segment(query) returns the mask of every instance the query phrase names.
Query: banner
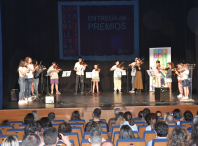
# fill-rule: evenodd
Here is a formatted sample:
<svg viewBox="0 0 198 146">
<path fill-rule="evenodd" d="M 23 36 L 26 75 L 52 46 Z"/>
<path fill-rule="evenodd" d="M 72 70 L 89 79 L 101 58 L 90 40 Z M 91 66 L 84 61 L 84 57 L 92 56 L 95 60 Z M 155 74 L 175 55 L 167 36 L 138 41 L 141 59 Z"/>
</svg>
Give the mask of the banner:
<svg viewBox="0 0 198 146">
<path fill-rule="evenodd" d="M 134 0 L 132 1 L 117 1 L 109 2 L 101 1 L 79 2 L 58 2 L 59 33 L 59 51 L 60 59 L 67 59 L 76 60 L 78 56 L 82 56 L 85 60 L 96 60 L 100 61 L 109 60 L 133 60 L 137 56 L 139 56 L 139 30 L 138 7 L 138 0 Z"/>
<path fill-rule="evenodd" d="M 167 63 L 170 62 L 171 62 L 171 47 L 160 47 L 158 48 L 149 48 L 149 68 L 152 67 L 156 67 L 156 61 L 159 60 L 160 62 L 161 68 L 163 68 L 167 67 Z M 154 91 L 155 89 L 155 81 L 154 81 L 152 76 L 151 78 L 150 76 L 149 91 Z M 166 86 L 166 77 L 164 76 L 165 74 L 163 70 L 162 73 L 163 74 L 161 78 L 161 86 Z"/>
</svg>

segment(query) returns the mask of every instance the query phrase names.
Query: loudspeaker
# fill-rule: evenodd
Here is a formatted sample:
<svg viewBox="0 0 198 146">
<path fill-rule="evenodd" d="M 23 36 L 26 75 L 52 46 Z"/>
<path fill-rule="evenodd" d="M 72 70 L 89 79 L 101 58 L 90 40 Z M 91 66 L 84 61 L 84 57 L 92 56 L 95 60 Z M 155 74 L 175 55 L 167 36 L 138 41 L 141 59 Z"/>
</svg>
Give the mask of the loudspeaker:
<svg viewBox="0 0 198 146">
<path fill-rule="evenodd" d="M 169 88 L 167 87 L 155 87 L 155 100 L 158 101 L 162 101 L 166 102 L 169 101 L 170 98 L 169 93 Z"/>
<path fill-rule="evenodd" d="M 50 104 L 48 103 L 53 104 L 54 104 L 56 99 L 55 96 L 46 96 L 45 99 L 45 103 Z"/>
<path fill-rule="evenodd" d="M 9 92 L 11 92 L 11 95 L 9 101 L 17 101 L 19 96 L 19 92 L 18 89 L 13 89 Z"/>
</svg>

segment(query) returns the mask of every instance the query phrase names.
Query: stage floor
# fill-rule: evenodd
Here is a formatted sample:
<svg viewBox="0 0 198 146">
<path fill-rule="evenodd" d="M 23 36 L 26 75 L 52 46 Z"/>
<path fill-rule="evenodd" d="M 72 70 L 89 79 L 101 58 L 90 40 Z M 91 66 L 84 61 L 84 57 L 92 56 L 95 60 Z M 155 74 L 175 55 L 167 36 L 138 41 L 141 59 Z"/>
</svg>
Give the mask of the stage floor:
<svg viewBox="0 0 198 146">
<path fill-rule="evenodd" d="M 198 97 L 195 96 L 197 95 L 193 95 L 194 102 L 188 102 L 180 101 L 177 97 L 177 93 L 172 93 L 174 94 L 170 95 L 170 99 L 169 102 L 156 102 L 155 99 L 155 94 L 152 93 L 154 92 L 142 92 L 138 94 L 134 94 L 126 93 L 117 94 L 110 92 L 101 92 L 100 95 L 95 95 L 93 96 L 92 94 L 84 95 L 79 94 L 75 95 L 72 93 L 67 93 L 58 95 L 54 95 L 56 98 L 56 103 L 54 104 L 45 104 L 45 100 L 44 102 L 45 96 L 40 94 L 39 98 L 42 99 L 42 102 L 38 101 L 29 101 L 28 103 L 24 104 L 19 104 L 19 106 L 17 101 L 9 102 L 4 100 L 3 103 L 3 109 L 29 109 L 48 108 L 73 108 L 82 107 L 86 108 L 91 107 L 113 107 L 134 106 L 153 106 L 182 105 L 198 105 Z"/>
</svg>

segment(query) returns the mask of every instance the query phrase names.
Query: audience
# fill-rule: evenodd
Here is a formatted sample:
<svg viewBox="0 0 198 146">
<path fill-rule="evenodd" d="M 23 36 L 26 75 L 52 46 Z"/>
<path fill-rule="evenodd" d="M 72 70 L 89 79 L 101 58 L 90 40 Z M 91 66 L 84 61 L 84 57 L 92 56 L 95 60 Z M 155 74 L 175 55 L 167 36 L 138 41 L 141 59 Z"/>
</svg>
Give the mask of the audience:
<svg viewBox="0 0 198 146">
<path fill-rule="evenodd" d="M 173 112 L 173 116 L 176 120 L 177 117 L 177 119 L 181 119 L 182 118 L 182 114 L 180 110 L 179 109 L 175 109 Z"/>
<path fill-rule="evenodd" d="M 165 119 L 167 125 L 175 125 L 174 117 L 171 115 L 167 115 L 166 117 L 166 121 Z"/>
<path fill-rule="evenodd" d="M 191 111 L 188 110 L 184 112 L 183 117 L 180 119 L 181 120 L 177 122 L 177 125 L 180 125 L 180 121 L 192 121 L 193 119 L 193 115 Z"/>
<path fill-rule="evenodd" d="M 156 114 L 158 118 L 162 118 L 162 114 L 161 111 L 156 111 Z"/>
<path fill-rule="evenodd" d="M 91 146 L 100 146 L 102 142 L 106 141 L 102 138 L 102 130 L 99 128 L 93 128 L 90 132 L 90 136 L 89 141 L 91 144 Z"/>
<path fill-rule="evenodd" d="M 17 138 L 18 137 L 12 136 L 7 136 L 3 141 L 2 145 L 0 146 L 19 146 L 19 142 Z"/>
<path fill-rule="evenodd" d="M 24 120 L 24 124 L 26 124 L 30 122 L 34 121 L 34 115 L 32 113 L 28 113 L 25 117 Z"/>
<path fill-rule="evenodd" d="M 194 135 L 196 136 L 191 136 L 191 138 L 188 143 L 188 146 L 198 146 L 198 135 Z"/>
<path fill-rule="evenodd" d="M 52 124 L 54 124 L 55 116 L 56 115 L 52 112 L 51 111 L 48 115 L 48 117 L 50 120 Z"/>
<path fill-rule="evenodd" d="M 166 123 L 162 122 L 157 122 L 155 125 L 155 130 L 156 138 L 154 139 L 167 139 L 167 137 L 166 137 L 168 133 L 168 125 Z M 147 145 L 148 146 L 152 146 L 152 141 L 154 140 L 152 140 L 148 142 Z"/>
<path fill-rule="evenodd" d="M 197 124 L 198 124 L 198 115 L 196 115 L 193 119 L 193 125 L 186 130 L 192 130 L 194 125 Z"/>
<path fill-rule="evenodd" d="M 86 132 L 90 132 L 93 128 L 98 128 L 102 130 L 102 129 L 99 123 L 94 121 L 90 122 L 91 123 L 87 126 L 86 131 Z"/>
<path fill-rule="evenodd" d="M 39 132 L 43 131 L 43 126 L 41 121 L 39 119 L 37 122 L 36 120 L 37 126 L 37 131 Z"/>
<path fill-rule="evenodd" d="M 39 115 L 37 111 L 35 110 L 34 110 L 31 112 L 34 116 L 34 121 L 40 120 L 39 119 Z"/>
<path fill-rule="evenodd" d="M 184 129 L 181 127 L 175 127 L 169 136 L 167 146 L 186 146 L 188 144 L 189 138 L 190 138 L 188 133 L 186 129 Z"/>
<path fill-rule="evenodd" d="M 67 146 L 71 146 L 71 144 L 69 140 L 68 136 L 65 136 L 61 133 L 59 133 L 61 135 L 61 139 L 58 138 L 58 132 L 57 132 L 56 128 L 52 127 L 51 127 L 47 129 L 43 132 L 43 135 L 45 146 L 56 146 L 58 142 L 59 141 L 60 141 L 67 145 Z"/>
<path fill-rule="evenodd" d="M 115 125 L 118 126 L 119 126 L 124 123 L 124 120 L 125 122 L 123 115 L 124 117 L 124 113 L 123 112 L 119 112 L 117 115 L 117 117 Z"/>
<path fill-rule="evenodd" d="M 61 134 L 66 133 L 71 133 L 72 129 L 72 128 L 69 123 L 65 122 L 64 122 L 60 124 L 58 128 L 58 133 L 63 133 Z"/>
<path fill-rule="evenodd" d="M 104 141 L 106 142 L 102 142 L 101 145 L 102 146 L 114 146 L 114 144 L 110 141 Z"/>
<path fill-rule="evenodd" d="M 1 126 L 7 125 L 11 125 L 10 124 L 9 120 L 3 120 L 1 124 Z"/>
<path fill-rule="evenodd" d="M 166 117 L 171 114 L 168 112 L 167 111 L 164 115 L 164 121 L 166 121 Z"/>
<path fill-rule="evenodd" d="M 129 127 L 133 130 L 131 131 L 138 131 L 137 127 L 134 120 L 133 120 L 131 112 L 127 111 L 128 112 L 125 112 L 123 117 L 124 117 L 125 122 L 120 126 L 121 129 L 122 125 L 126 125 L 131 126 Z"/>
<path fill-rule="evenodd" d="M 37 125 L 37 123 L 33 121 L 32 121 L 28 123 L 27 123 L 24 130 L 25 131 L 25 135 L 30 134 L 35 134 L 39 135 L 39 131 Z"/>
<path fill-rule="evenodd" d="M 127 125 L 122 125 L 122 127 L 120 129 L 119 135 L 119 139 L 134 139 L 135 137 L 133 132 L 131 128 Z"/>
<path fill-rule="evenodd" d="M 148 122 L 151 124 L 146 127 L 146 131 L 156 130 L 155 129 L 155 123 L 159 121 L 158 120 L 157 114 L 153 113 L 151 113 L 150 115 L 149 113 L 148 119 L 149 117 Z"/>
<path fill-rule="evenodd" d="M 198 124 L 195 124 L 192 129 L 191 137 L 198 135 Z"/>
<path fill-rule="evenodd" d="M 143 111 L 141 111 L 138 113 L 138 117 L 136 118 L 143 118 Z"/>
<path fill-rule="evenodd" d="M 45 128 L 52 127 L 52 125 L 51 121 L 48 117 L 44 117 L 39 120 L 41 121 L 43 128 Z"/>
<path fill-rule="evenodd" d="M 74 111 L 71 116 L 71 120 L 81 120 L 79 111 Z"/>
<path fill-rule="evenodd" d="M 41 140 L 39 136 L 36 134 L 28 134 L 24 136 L 22 142 L 22 146 L 43 146 L 44 144 Z"/>
</svg>

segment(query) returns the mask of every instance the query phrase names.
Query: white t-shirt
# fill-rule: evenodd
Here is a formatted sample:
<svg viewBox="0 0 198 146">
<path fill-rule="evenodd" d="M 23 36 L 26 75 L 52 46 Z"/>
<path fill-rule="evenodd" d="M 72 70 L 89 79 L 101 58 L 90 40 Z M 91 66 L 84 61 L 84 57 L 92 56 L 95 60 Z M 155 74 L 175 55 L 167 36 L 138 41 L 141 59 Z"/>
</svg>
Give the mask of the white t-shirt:
<svg viewBox="0 0 198 146">
<path fill-rule="evenodd" d="M 56 69 L 52 66 L 54 65 L 51 65 L 48 70 L 47 73 L 50 73 L 48 72 L 52 71 L 51 74 L 50 79 L 59 79 L 58 72 L 59 74 L 59 70 Z"/>
<path fill-rule="evenodd" d="M 33 75 L 32 70 L 34 69 L 33 64 L 28 64 L 28 68 L 30 69 L 29 73 L 26 73 L 25 78 L 33 78 Z"/>
<path fill-rule="evenodd" d="M 186 70 L 181 74 L 183 75 L 182 80 L 188 79 L 189 71 L 190 70 Z"/>
<path fill-rule="evenodd" d="M 97 70 L 96 72 L 94 68 L 92 71 L 92 78 L 98 77 L 99 75 L 98 71 Z"/>
<path fill-rule="evenodd" d="M 111 69 L 115 69 L 114 68 L 117 70 L 114 70 L 114 78 L 121 78 L 122 76 L 122 69 L 116 67 L 116 65 L 114 65 L 114 67 L 113 65 Z"/>
<path fill-rule="evenodd" d="M 19 70 L 19 77 L 24 77 L 25 75 L 26 74 L 21 74 L 20 70 L 21 71 L 23 72 L 26 71 L 27 68 L 25 67 L 19 67 L 18 72 Z"/>
<path fill-rule="evenodd" d="M 80 71 L 76 71 L 76 74 L 79 75 L 84 75 L 84 68 L 83 70 L 84 66 L 82 64 L 81 66 L 79 62 L 76 62 L 74 68 L 77 68 L 75 69 Z"/>
<path fill-rule="evenodd" d="M 136 62 L 132 62 L 134 63 L 130 63 L 134 66 L 131 71 L 131 76 L 135 76 L 136 72 L 136 70 L 135 66 Z"/>
<path fill-rule="evenodd" d="M 177 76 L 177 79 L 179 80 L 183 79 L 181 77 Z M 181 71 L 183 69 L 181 68 L 178 70 Z"/>
<path fill-rule="evenodd" d="M 159 72 L 159 70 L 157 69 L 157 66 L 152 68 L 153 71 L 154 71 L 154 74 L 155 76 L 162 76 L 161 72 Z M 161 70 L 160 71 L 161 71 Z"/>
</svg>

